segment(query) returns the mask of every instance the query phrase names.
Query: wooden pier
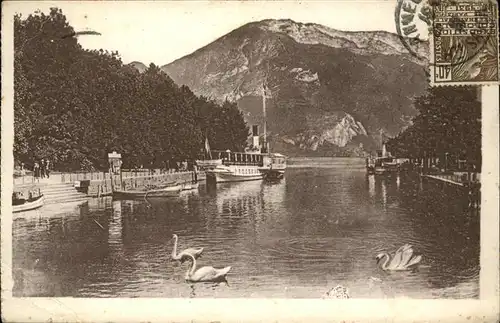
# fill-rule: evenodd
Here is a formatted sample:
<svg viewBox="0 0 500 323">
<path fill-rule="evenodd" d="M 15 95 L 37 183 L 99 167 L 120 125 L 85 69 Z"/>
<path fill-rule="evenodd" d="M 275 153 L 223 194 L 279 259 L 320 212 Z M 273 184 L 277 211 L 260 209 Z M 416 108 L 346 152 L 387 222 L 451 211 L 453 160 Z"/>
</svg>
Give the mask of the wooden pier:
<svg viewBox="0 0 500 323">
<path fill-rule="evenodd" d="M 460 174 L 422 174 L 421 176 L 435 180 L 443 182 L 462 187 L 466 187 L 472 184 L 476 183 L 480 183 L 480 173 L 462 173 Z"/>
<path fill-rule="evenodd" d="M 464 184 L 459 177 L 460 176 L 454 175 L 422 175 L 423 177 L 428 178 L 439 181 L 454 185 L 461 186 L 459 187 L 464 187 Z"/>
<path fill-rule="evenodd" d="M 430 179 L 439 183 L 453 186 L 461 190 L 466 191 L 468 198 L 469 202 L 469 206 L 475 208 L 479 208 L 481 200 L 480 193 L 480 189 L 481 185 L 480 180 L 480 173 L 464 173 L 460 174 L 422 174 L 421 176 L 424 178 Z"/>
<path fill-rule="evenodd" d="M 45 196 L 45 203 L 50 204 L 63 203 L 79 201 L 86 201 L 91 197 L 100 197 L 112 195 L 112 189 L 114 185 L 128 189 L 142 188 L 148 185 L 153 185 L 163 183 L 176 181 L 181 183 L 192 182 L 194 176 L 192 171 L 184 171 L 178 172 L 170 171 L 162 172 L 158 170 L 154 171 L 143 171 L 139 172 L 131 171 L 124 171 L 119 175 L 112 176 L 108 173 L 85 173 L 81 172 L 75 173 L 58 173 L 54 176 L 51 174 L 50 178 L 34 179 L 29 176 L 25 179 L 18 179 L 14 180 L 14 191 L 19 192 L 26 196 L 30 190 L 39 189 Z M 197 181 L 203 181 L 206 179 L 204 171 L 197 174 Z M 86 182 L 85 185 L 75 185 L 75 182 Z"/>
</svg>

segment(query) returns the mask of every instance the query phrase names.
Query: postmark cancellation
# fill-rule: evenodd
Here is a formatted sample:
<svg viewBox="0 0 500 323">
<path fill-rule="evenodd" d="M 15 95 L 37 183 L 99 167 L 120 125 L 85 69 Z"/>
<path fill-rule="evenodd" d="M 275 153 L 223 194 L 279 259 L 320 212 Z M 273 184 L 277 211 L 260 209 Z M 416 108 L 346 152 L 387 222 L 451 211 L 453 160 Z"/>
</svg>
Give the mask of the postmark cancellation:
<svg viewBox="0 0 500 323">
<path fill-rule="evenodd" d="M 490 0 L 478 0 L 460 1 L 448 0 L 446 1 L 437 1 L 431 4 L 432 16 L 429 38 L 430 42 L 430 57 L 429 61 L 430 73 L 430 82 L 432 86 L 481 85 L 497 85 L 499 80 L 498 4 Z"/>
</svg>

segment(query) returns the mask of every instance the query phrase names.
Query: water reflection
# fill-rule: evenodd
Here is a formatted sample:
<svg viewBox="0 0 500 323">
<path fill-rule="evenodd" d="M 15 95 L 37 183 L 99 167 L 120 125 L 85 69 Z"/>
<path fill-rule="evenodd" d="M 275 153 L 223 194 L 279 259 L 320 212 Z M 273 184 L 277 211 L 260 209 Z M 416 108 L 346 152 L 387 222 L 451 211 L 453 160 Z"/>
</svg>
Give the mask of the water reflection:
<svg viewBox="0 0 500 323">
<path fill-rule="evenodd" d="M 122 242 L 122 201 L 113 201 L 112 208 L 113 206 L 113 214 L 111 219 L 108 225 L 108 243 L 110 247 L 113 251 L 117 251 L 117 252 L 121 250 Z M 131 212 L 133 212 L 133 206 L 131 206 Z"/>
<path fill-rule="evenodd" d="M 387 194 L 386 179 L 384 178 L 380 180 L 381 185 L 382 197 L 382 202 L 384 210 L 385 211 L 387 211 Z"/>
<path fill-rule="evenodd" d="M 86 203 L 88 208 L 89 213 L 90 212 L 97 211 L 108 209 L 113 207 L 112 206 L 113 201 L 111 197 L 104 197 L 100 198 L 97 198 L 91 199 Z"/>
<path fill-rule="evenodd" d="M 470 213 L 460 200 L 461 195 L 406 176 L 387 178 L 366 175 L 362 167 L 355 167 L 343 160 L 348 167 L 296 168 L 288 170 L 284 180 L 273 183 L 259 181 L 206 186 L 178 198 L 130 201 L 114 201 L 110 198 L 91 200 L 88 204 L 69 208 L 62 214 L 57 212 L 16 219 L 13 228 L 13 262 L 16 269 L 26 272 L 39 271 L 28 284 L 24 278 L 15 288 L 16 295 L 40 296 L 44 295 L 102 297 L 318 297 L 338 283 L 348 287 L 353 298 L 364 297 L 378 298 L 403 296 L 420 298 L 441 297 L 477 297 L 479 273 L 479 215 Z M 190 247 L 205 247 L 205 252 L 198 266 L 233 267 L 228 276 L 231 285 L 196 284 L 193 288 L 183 280 L 189 265 L 169 261 L 173 245 L 171 238 L 174 233 L 179 234 L 179 249 Z M 405 243 L 411 243 L 416 251 L 423 253 L 425 266 L 416 273 L 384 273 L 377 266 L 373 256 L 382 251 L 392 252 Z"/>
<path fill-rule="evenodd" d="M 371 198 L 373 198 L 375 195 L 375 176 L 373 175 L 369 175 L 365 178 L 367 178 L 368 187 L 368 191 Z"/>
<path fill-rule="evenodd" d="M 21 212 L 13 213 L 13 220 L 37 219 L 46 218 L 44 219 L 51 218 L 62 216 L 75 215 L 81 212 L 82 209 L 88 207 L 88 201 L 80 201 L 78 202 L 73 202 L 61 204 L 47 204 L 42 207 L 38 209 Z"/>
<path fill-rule="evenodd" d="M 260 181 L 249 181 L 247 182 L 243 182 L 219 184 L 217 188 L 216 198 L 218 215 L 226 217 L 246 217 L 252 214 L 261 214 L 263 206 L 263 183 Z"/>
</svg>

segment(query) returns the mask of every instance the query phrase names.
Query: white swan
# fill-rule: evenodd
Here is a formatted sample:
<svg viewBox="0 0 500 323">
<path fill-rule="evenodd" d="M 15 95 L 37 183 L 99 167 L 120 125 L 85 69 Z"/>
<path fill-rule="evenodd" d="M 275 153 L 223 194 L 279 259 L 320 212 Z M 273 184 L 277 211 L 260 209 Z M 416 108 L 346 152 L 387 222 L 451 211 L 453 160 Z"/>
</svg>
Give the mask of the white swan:
<svg viewBox="0 0 500 323">
<path fill-rule="evenodd" d="M 192 261 L 191 267 L 187 271 L 184 279 L 188 282 L 221 282 L 226 281 L 226 276 L 230 270 L 231 266 L 219 269 L 210 266 L 206 266 L 196 269 L 196 260 L 193 255 L 189 254 L 188 256 Z"/>
<path fill-rule="evenodd" d="M 202 251 L 203 253 L 204 248 L 188 248 L 177 254 L 177 250 L 178 238 L 177 234 L 173 234 L 174 244 L 171 257 L 174 260 L 179 260 L 182 262 L 189 259 L 188 256 L 191 255 L 197 258 L 201 257 Z"/>
<path fill-rule="evenodd" d="M 422 259 L 422 255 L 414 256 L 413 254 L 413 250 L 411 245 L 405 244 L 397 250 L 392 259 L 390 255 L 386 252 L 381 253 L 377 255 L 375 259 L 379 262 L 382 258 L 386 258 L 385 262 L 382 264 L 381 268 L 386 271 L 399 271 L 410 270 L 414 268 Z"/>
</svg>

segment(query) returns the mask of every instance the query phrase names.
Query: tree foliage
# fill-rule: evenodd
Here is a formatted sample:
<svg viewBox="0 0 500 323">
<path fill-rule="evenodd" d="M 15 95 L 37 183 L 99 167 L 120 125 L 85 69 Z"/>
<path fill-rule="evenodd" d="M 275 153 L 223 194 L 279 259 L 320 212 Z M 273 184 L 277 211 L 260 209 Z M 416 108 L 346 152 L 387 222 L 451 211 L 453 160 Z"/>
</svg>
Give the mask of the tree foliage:
<svg viewBox="0 0 500 323">
<path fill-rule="evenodd" d="M 37 12 L 24 18 L 17 14 L 14 21 L 14 35 L 15 55 L 14 78 L 15 98 L 14 102 L 15 132 L 14 158 L 29 165 L 36 159 L 49 158 L 57 169 L 107 169 L 107 153 L 115 150 L 122 153 L 125 167 L 146 166 L 164 166 L 166 161 L 190 160 L 199 157 L 206 135 L 213 148 L 239 150 L 245 147 L 249 130 L 235 103 L 226 102 L 221 105 L 202 97 L 198 98 L 185 86 L 179 87 L 157 66 L 152 63 L 143 74 L 123 64 L 117 52 L 110 52 L 102 50 L 85 50 L 79 45 L 76 37 L 66 37 L 75 33 L 60 9 L 52 8 L 49 14 Z"/>
<path fill-rule="evenodd" d="M 433 157 L 441 157 L 446 154 L 480 165 L 481 161 L 481 106 L 476 89 L 467 87 L 454 88 L 448 87 L 430 88 L 428 93 L 415 99 L 415 106 L 419 113 L 413 120 L 413 124 L 394 138 L 390 139 L 387 143 L 388 149 L 396 155 L 412 158 Z"/>
</svg>

